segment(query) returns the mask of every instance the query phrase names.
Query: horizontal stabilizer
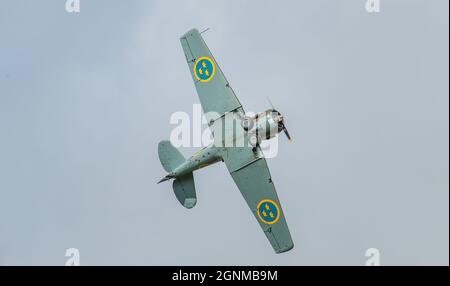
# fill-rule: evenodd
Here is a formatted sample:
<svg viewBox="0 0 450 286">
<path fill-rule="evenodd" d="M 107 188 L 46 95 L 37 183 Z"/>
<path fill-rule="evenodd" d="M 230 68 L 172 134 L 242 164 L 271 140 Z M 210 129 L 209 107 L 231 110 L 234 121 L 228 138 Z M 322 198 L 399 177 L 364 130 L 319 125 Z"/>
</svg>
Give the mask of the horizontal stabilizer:
<svg viewBox="0 0 450 286">
<path fill-rule="evenodd" d="M 197 201 L 193 175 L 192 173 L 179 177 L 173 182 L 173 189 L 176 196 L 179 202 L 185 207 L 189 209 L 194 207 L 195 206 Z"/>
<path fill-rule="evenodd" d="M 166 171 L 170 173 L 171 172 L 179 166 L 185 161 L 185 159 L 181 153 L 167 140 L 166 140 L 159 142 L 158 149 L 158 153 L 160 161 L 163 167 Z"/>
</svg>

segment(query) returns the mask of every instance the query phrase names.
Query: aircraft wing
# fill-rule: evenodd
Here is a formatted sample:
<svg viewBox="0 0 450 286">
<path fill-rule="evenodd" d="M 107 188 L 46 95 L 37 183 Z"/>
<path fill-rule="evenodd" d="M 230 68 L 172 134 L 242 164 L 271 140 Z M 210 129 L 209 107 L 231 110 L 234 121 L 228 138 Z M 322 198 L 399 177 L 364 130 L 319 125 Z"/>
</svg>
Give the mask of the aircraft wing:
<svg viewBox="0 0 450 286">
<path fill-rule="evenodd" d="M 223 159 L 232 177 L 268 239 L 276 253 L 280 253 L 288 251 L 294 246 L 273 182 L 265 159 L 259 147 L 256 156 L 250 147 L 231 147 L 229 148 L 224 148 Z"/>
<path fill-rule="evenodd" d="M 251 147 L 223 147 L 222 152 L 222 157 L 232 177 L 274 249 L 278 253 L 284 252 L 293 248 L 293 244 L 285 218 L 265 159 L 259 147 L 256 156 Z M 199 98 L 209 126 L 214 130 L 218 127 L 223 126 L 224 115 L 228 113 L 235 117 L 244 112 L 240 102 L 233 91 L 198 30 L 192 29 L 180 38 L 181 43 Z M 232 136 L 231 140 L 236 142 L 237 138 Z M 222 136 L 223 140 L 230 136 Z M 242 128 L 238 123 L 237 129 Z M 221 132 L 227 132 L 223 128 Z"/>
<path fill-rule="evenodd" d="M 181 43 L 201 104 L 209 126 L 216 119 L 228 112 L 234 111 L 242 107 L 241 104 L 233 91 L 224 75 L 203 39 L 201 35 L 197 29 L 193 29 L 184 34 L 180 39 Z M 215 115 L 208 112 L 215 112 Z"/>
</svg>

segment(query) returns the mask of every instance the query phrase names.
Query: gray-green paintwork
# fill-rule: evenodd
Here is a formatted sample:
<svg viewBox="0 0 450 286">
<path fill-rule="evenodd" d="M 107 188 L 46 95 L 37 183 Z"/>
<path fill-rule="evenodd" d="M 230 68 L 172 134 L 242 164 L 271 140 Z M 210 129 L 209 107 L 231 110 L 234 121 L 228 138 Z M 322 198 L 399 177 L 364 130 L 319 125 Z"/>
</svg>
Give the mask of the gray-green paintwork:
<svg viewBox="0 0 450 286">
<path fill-rule="evenodd" d="M 180 39 L 187 62 L 204 112 L 207 118 L 208 123 L 212 120 L 214 120 L 226 113 L 234 110 L 242 106 L 229 84 L 220 68 L 216 63 L 216 72 L 213 78 L 208 82 L 206 84 L 198 81 L 195 77 L 193 71 L 195 60 L 201 57 L 206 56 L 216 62 L 213 56 L 197 29 L 192 29 L 183 35 Z M 215 115 L 211 113 L 218 113 Z"/>
<path fill-rule="evenodd" d="M 189 209 L 194 207 L 196 205 L 197 199 L 196 195 L 194 181 L 193 174 L 192 172 L 177 178 L 173 181 L 173 189 L 177 199 L 183 206 Z"/>
<path fill-rule="evenodd" d="M 187 193 L 193 188 L 192 172 L 198 169 L 220 161 L 224 161 L 233 179 L 261 227 L 276 253 L 286 252 L 294 247 L 293 242 L 264 156 L 259 146 L 254 152 L 251 146 L 245 147 L 221 147 L 230 145 L 223 144 L 219 147 L 212 145 L 204 148 L 181 163 L 178 159 L 173 159 L 165 152 L 159 155 L 163 165 L 176 161 L 180 164 L 171 170 L 167 177 L 176 178 L 173 190 L 180 189 L 180 185 L 188 185 Z M 235 142 L 241 139 L 235 134 L 244 134 L 244 139 L 247 140 L 247 134 L 243 129 L 240 124 L 236 124 L 233 132 L 224 128 L 218 129 L 224 125 L 225 115 L 232 115 L 238 123 L 244 114 L 244 110 L 198 31 L 194 28 L 182 36 L 180 40 L 195 84 L 204 113 L 216 112 L 216 115 L 211 116 L 207 119 L 212 132 L 223 132 L 223 142 L 233 143 L 232 146 L 236 146 Z M 195 60 L 204 56 L 208 56 L 214 61 L 217 70 L 213 79 L 208 82 L 200 82 L 194 77 L 193 70 Z M 257 207 L 259 202 L 267 199 L 275 202 L 279 205 L 280 216 L 277 222 L 273 224 L 267 224 L 259 219 Z M 184 197 L 179 199 L 181 203 L 185 205 Z M 173 150 L 174 158 L 179 158 L 177 154 Z M 195 196 L 195 188 L 194 193 L 190 193 L 191 197 Z M 169 150 L 163 147 L 163 151 Z"/>
</svg>

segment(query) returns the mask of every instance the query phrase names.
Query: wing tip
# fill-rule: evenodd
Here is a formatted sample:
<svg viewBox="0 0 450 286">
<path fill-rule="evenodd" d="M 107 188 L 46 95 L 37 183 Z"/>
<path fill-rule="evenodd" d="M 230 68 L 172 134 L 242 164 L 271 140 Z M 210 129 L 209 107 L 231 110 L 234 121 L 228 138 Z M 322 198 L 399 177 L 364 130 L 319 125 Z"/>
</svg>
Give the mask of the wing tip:
<svg viewBox="0 0 450 286">
<path fill-rule="evenodd" d="M 192 28 L 180 37 L 181 39 L 183 38 L 187 38 L 187 37 L 192 35 L 193 34 L 200 34 L 199 30 L 196 28 Z"/>
<path fill-rule="evenodd" d="M 294 244 L 292 242 L 291 244 L 283 248 L 279 249 L 276 250 L 276 253 L 279 254 L 287 252 L 293 249 L 294 248 Z"/>
</svg>

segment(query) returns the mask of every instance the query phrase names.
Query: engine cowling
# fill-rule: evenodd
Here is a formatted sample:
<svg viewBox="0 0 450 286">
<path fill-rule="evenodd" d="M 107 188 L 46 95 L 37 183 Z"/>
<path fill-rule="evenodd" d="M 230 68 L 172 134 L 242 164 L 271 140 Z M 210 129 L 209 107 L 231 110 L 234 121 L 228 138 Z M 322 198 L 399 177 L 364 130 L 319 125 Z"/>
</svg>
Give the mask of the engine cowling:
<svg viewBox="0 0 450 286">
<path fill-rule="evenodd" d="M 261 141 L 270 139 L 274 137 L 283 130 L 283 118 L 281 114 L 275 110 L 271 109 L 263 112 L 252 118 L 254 127 L 253 129 L 249 130 L 248 135 L 249 133 L 249 143 L 253 146 L 258 145 Z"/>
</svg>

